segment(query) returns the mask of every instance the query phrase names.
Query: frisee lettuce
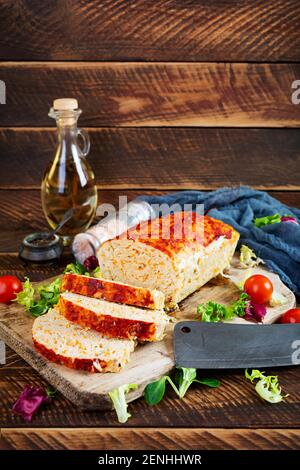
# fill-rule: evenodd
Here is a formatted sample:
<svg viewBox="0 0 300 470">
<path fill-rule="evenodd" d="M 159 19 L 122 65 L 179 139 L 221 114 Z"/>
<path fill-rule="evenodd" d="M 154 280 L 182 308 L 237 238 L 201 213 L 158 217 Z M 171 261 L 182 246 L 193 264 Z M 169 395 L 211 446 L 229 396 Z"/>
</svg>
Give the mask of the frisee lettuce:
<svg viewBox="0 0 300 470">
<path fill-rule="evenodd" d="M 272 307 L 281 306 L 287 303 L 287 297 L 286 297 L 280 293 L 275 291 L 273 291 L 271 298 L 269 302 L 270 306 Z"/>
<path fill-rule="evenodd" d="M 74 263 L 69 263 L 64 270 L 63 273 L 70 273 L 89 276 L 90 275 L 89 273 L 82 264 L 77 261 Z"/>
<path fill-rule="evenodd" d="M 93 278 L 94 277 L 97 278 L 101 278 L 102 276 L 99 265 L 98 267 L 97 267 L 93 270 L 91 274 Z"/>
<path fill-rule="evenodd" d="M 97 277 L 101 277 L 100 268 L 98 265 L 94 270 L 90 271 L 87 271 L 85 267 L 80 263 L 77 260 L 75 263 L 71 263 L 67 265 L 63 272 L 64 274 L 66 273 L 70 273 L 88 276 Z"/>
<path fill-rule="evenodd" d="M 60 292 L 61 282 L 60 277 L 49 283 L 50 284 L 39 286 L 36 292 L 28 278 L 25 278 L 25 282 L 23 284 L 23 290 L 16 295 L 16 299 L 13 300 L 20 304 L 24 306 L 26 311 L 28 311 L 33 317 L 37 317 L 44 314 L 48 312 L 49 309 L 55 306 L 58 302 Z"/>
<path fill-rule="evenodd" d="M 136 384 L 125 384 L 109 392 L 109 396 L 112 402 L 114 408 L 117 414 L 118 420 L 121 423 L 125 423 L 132 416 L 127 410 L 128 406 L 126 400 L 126 395 L 130 390 L 134 390 L 139 386 Z"/>
<path fill-rule="evenodd" d="M 278 403 L 284 400 L 288 395 L 283 396 L 281 392 L 281 388 L 279 385 L 278 376 L 265 376 L 264 373 L 258 370 L 253 369 L 250 375 L 246 368 L 245 373 L 246 380 L 247 378 L 252 383 L 257 380 L 255 387 L 256 391 L 261 398 L 266 401 L 273 404 Z"/>
<path fill-rule="evenodd" d="M 256 266 L 263 262 L 263 260 L 257 257 L 257 256 L 253 250 L 249 247 L 248 246 L 243 244 L 240 249 L 240 255 L 239 259 L 240 261 L 240 265 L 244 268 L 251 268 Z"/>
<path fill-rule="evenodd" d="M 23 290 L 16 294 L 16 298 L 12 301 L 14 301 L 24 306 L 27 311 L 29 311 L 31 306 L 34 304 L 34 298 L 35 292 L 33 287 L 28 277 L 26 277 L 24 282 L 23 285 Z"/>
<path fill-rule="evenodd" d="M 240 317 L 244 317 L 246 312 L 246 308 L 249 302 L 249 297 L 246 293 L 242 292 L 237 300 L 231 304 L 232 305 L 227 306 L 211 301 L 205 304 L 199 304 L 197 308 L 197 312 L 196 317 L 203 322 L 217 322 L 225 320 L 226 321 L 233 319 L 236 316 Z"/>
</svg>

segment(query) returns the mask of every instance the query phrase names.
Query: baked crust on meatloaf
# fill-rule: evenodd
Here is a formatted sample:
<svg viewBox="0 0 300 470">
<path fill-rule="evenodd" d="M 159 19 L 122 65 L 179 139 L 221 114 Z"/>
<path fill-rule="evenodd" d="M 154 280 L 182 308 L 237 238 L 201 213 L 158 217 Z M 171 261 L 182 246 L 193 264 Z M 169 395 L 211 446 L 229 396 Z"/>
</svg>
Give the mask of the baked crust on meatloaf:
<svg viewBox="0 0 300 470">
<path fill-rule="evenodd" d="M 112 302 L 142 307 L 156 310 L 160 310 L 164 308 L 165 298 L 164 294 L 155 289 L 153 290 L 141 287 L 137 287 L 104 279 L 95 278 L 77 274 L 68 273 L 63 276 L 61 290 L 105 300 Z"/>
<path fill-rule="evenodd" d="M 177 303 L 198 289 L 218 274 L 229 265 L 240 235 L 230 226 L 220 221 L 207 216 L 202 216 L 194 212 L 179 212 L 149 221 L 144 222 L 117 237 L 102 244 L 98 251 L 98 256 L 101 274 L 105 278 L 151 289 L 158 289 L 166 295 L 166 303 L 169 308 L 176 307 Z"/>
</svg>

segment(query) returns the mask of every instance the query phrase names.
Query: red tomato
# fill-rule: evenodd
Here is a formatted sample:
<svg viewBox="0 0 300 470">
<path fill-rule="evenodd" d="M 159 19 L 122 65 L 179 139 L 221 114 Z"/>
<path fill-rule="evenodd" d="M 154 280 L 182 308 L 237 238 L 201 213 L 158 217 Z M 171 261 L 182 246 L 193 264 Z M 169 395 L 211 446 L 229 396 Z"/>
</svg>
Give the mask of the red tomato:
<svg viewBox="0 0 300 470">
<path fill-rule="evenodd" d="M 16 297 L 16 293 L 20 292 L 23 288 L 22 284 L 18 278 L 14 276 L 10 275 L 0 276 L 0 302 L 3 303 L 7 303 L 14 299 Z"/>
<path fill-rule="evenodd" d="M 300 323 L 300 308 L 293 308 L 284 313 L 282 317 L 281 318 L 281 323 Z"/>
<path fill-rule="evenodd" d="M 273 291 L 273 286 L 270 280 L 265 276 L 258 274 L 252 276 L 247 279 L 244 285 L 244 290 L 250 297 L 253 302 L 260 304 L 266 304 L 270 299 L 272 295 Z"/>
</svg>

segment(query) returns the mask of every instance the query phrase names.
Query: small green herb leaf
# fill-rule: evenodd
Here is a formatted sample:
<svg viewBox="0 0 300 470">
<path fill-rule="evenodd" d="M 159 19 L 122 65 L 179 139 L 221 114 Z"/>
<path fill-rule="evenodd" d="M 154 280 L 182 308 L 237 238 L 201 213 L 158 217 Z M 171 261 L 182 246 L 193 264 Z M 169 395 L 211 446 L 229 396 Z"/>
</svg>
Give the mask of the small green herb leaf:
<svg viewBox="0 0 300 470">
<path fill-rule="evenodd" d="M 195 368 L 186 368 L 180 367 L 176 376 L 178 383 L 178 394 L 181 399 L 184 397 L 187 391 L 196 378 L 197 372 Z"/>
<path fill-rule="evenodd" d="M 166 382 L 167 376 L 163 376 L 162 378 L 157 381 L 148 384 L 145 389 L 144 393 L 144 397 L 147 404 L 152 406 L 157 404 L 161 401 L 164 396 L 166 388 Z"/>
<path fill-rule="evenodd" d="M 46 392 L 48 397 L 51 398 L 53 398 L 55 395 L 57 391 L 57 390 L 50 386 L 47 389 L 46 387 Z"/>
<path fill-rule="evenodd" d="M 144 394 L 145 400 L 147 404 L 151 405 L 155 405 L 159 403 L 162 399 L 165 393 L 166 389 L 166 383 L 168 382 L 172 387 L 178 397 L 182 399 L 193 382 L 207 385 L 210 387 L 216 387 L 220 385 L 219 381 L 215 379 L 197 379 L 196 376 L 197 372 L 195 368 L 190 368 L 178 367 L 176 371 L 175 378 L 175 384 L 169 376 L 164 376 L 159 380 L 151 383 L 146 386 Z"/>
<path fill-rule="evenodd" d="M 195 382 L 205 385 L 211 388 L 216 388 L 220 386 L 220 381 L 218 379 L 210 378 L 202 378 L 204 379 L 195 380 Z"/>
</svg>

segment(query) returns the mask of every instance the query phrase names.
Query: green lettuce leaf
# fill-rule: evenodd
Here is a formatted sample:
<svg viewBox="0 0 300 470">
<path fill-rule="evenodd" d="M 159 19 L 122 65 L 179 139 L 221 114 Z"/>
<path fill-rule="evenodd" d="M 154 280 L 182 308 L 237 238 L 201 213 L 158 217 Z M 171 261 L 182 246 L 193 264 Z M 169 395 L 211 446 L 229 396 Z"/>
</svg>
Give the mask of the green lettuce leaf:
<svg viewBox="0 0 300 470">
<path fill-rule="evenodd" d="M 264 226 L 281 222 L 281 215 L 278 213 L 268 216 L 266 216 L 254 219 L 254 225 L 259 228 Z"/>
<path fill-rule="evenodd" d="M 157 404 L 163 399 L 166 389 L 166 384 L 169 383 L 177 395 L 181 400 L 185 395 L 190 386 L 194 383 L 199 383 L 213 388 L 219 386 L 220 382 L 216 379 L 205 378 L 201 379 L 197 379 L 197 372 L 195 368 L 190 368 L 178 367 L 175 376 L 174 381 L 168 376 L 164 376 L 160 379 L 147 385 L 144 392 L 144 396 L 146 403 L 152 406 Z"/>
<path fill-rule="evenodd" d="M 34 303 L 34 298 L 35 292 L 33 287 L 29 279 L 29 278 L 26 277 L 24 282 L 23 285 L 23 290 L 16 294 L 16 298 L 12 301 L 14 301 L 24 306 L 28 312 Z"/>
<path fill-rule="evenodd" d="M 67 265 L 63 272 L 64 273 L 70 273 L 89 276 L 89 274 L 88 272 L 82 264 L 77 261 L 75 263 L 71 263 Z"/>
<path fill-rule="evenodd" d="M 264 400 L 270 403 L 278 403 L 284 400 L 288 395 L 283 396 L 281 392 L 281 388 L 279 385 L 278 376 L 265 376 L 263 372 L 259 372 L 261 371 L 253 369 L 250 375 L 247 369 L 245 371 L 245 377 L 253 383 L 253 382 L 257 380 L 255 387 L 255 389 L 259 396 Z"/>
<path fill-rule="evenodd" d="M 197 312 L 196 317 L 203 322 L 219 322 L 225 320 L 230 320 L 236 316 L 240 317 L 244 316 L 246 312 L 246 308 L 249 301 L 249 296 L 245 293 L 241 291 L 240 297 L 234 302 L 231 305 L 227 306 L 211 301 L 205 304 L 199 304 L 197 308 Z"/>
<path fill-rule="evenodd" d="M 49 309 L 55 306 L 58 302 L 60 290 L 61 283 L 61 279 L 59 278 L 56 279 L 49 284 L 38 287 L 36 292 L 33 287 L 28 278 L 27 277 L 23 285 L 23 290 L 17 294 L 15 301 L 26 308 L 24 309 L 29 312 L 33 317 L 37 317 L 44 314 L 48 312 Z"/>
<path fill-rule="evenodd" d="M 125 423 L 132 416 L 127 410 L 126 394 L 131 390 L 137 389 L 138 385 L 136 384 L 125 384 L 109 392 L 109 396 L 112 402 L 114 408 L 117 414 L 118 420 L 121 423 Z"/>
<path fill-rule="evenodd" d="M 66 273 L 70 273 L 88 276 L 96 277 L 100 278 L 101 276 L 100 267 L 98 266 L 92 271 L 91 272 L 87 271 L 83 265 L 77 261 L 75 263 L 71 263 L 67 265 L 63 272 L 64 274 Z"/>
<path fill-rule="evenodd" d="M 241 245 L 240 252 L 240 258 L 239 256 L 240 263 L 243 268 L 251 268 L 256 266 L 263 262 L 263 260 L 257 257 L 255 253 L 251 248 L 246 245 Z"/>
</svg>

